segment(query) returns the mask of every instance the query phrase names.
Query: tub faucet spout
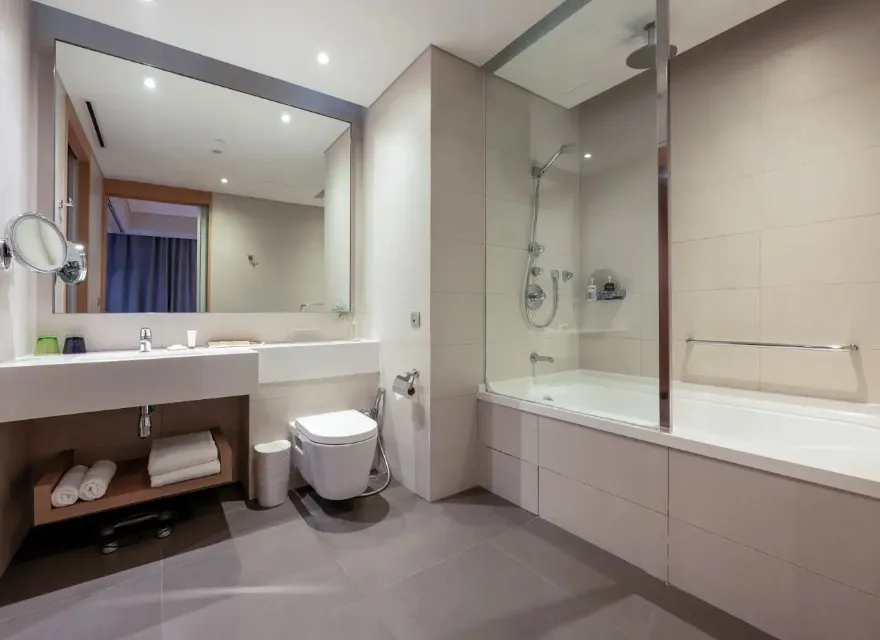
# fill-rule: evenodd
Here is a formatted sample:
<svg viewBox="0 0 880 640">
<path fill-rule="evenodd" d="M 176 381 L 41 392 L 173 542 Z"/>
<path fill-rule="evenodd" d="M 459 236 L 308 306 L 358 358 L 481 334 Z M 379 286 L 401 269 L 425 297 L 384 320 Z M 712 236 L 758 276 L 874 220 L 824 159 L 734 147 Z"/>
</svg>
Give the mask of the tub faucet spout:
<svg viewBox="0 0 880 640">
<path fill-rule="evenodd" d="M 539 362 L 545 362 L 554 363 L 555 361 L 554 357 L 545 356 L 541 355 L 536 352 L 532 352 L 529 359 L 532 364 L 535 364 Z"/>
</svg>

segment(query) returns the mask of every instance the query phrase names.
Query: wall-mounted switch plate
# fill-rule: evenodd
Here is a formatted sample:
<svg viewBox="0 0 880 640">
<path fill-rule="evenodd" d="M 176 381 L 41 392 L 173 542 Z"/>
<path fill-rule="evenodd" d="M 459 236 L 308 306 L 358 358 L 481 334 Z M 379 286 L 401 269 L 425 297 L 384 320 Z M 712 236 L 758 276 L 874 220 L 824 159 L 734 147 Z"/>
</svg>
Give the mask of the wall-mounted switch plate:
<svg viewBox="0 0 880 640">
<path fill-rule="evenodd" d="M 410 323 L 412 328 L 420 328 L 421 324 L 421 316 L 420 312 L 416 311 L 411 313 L 410 318 Z"/>
</svg>

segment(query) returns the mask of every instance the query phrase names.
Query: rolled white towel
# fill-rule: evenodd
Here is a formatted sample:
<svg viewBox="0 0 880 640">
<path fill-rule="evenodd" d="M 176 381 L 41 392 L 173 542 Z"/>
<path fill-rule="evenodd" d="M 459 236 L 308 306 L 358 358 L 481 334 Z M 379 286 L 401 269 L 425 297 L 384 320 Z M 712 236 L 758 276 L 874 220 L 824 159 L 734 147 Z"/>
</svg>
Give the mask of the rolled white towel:
<svg viewBox="0 0 880 640">
<path fill-rule="evenodd" d="M 158 476 L 179 470 L 214 461 L 219 459 L 217 448 L 210 431 L 204 431 L 157 439 L 153 443 L 149 457 L 148 470 L 150 477 Z"/>
<path fill-rule="evenodd" d="M 221 473 L 221 467 L 218 459 L 213 461 L 177 470 L 167 473 L 159 475 L 151 476 L 150 481 L 153 488 L 177 483 L 193 479 L 205 477 Z"/>
<path fill-rule="evenodd" d="M 78 499 L 80 486 L 88 468 L 82 465 L 76 465 L 67 471 L 62 477 L 53 490 L 51 496 L 51 502 L 52 506 L 58 508 L 73 505 Z"/>
<path fill-rule="evenodd" d="M 117 466 L 113 461 L 103 460 L 94 464 L 86 473 L 79 487 L 79 498 L 86 501 L 90 501 L 98 499 L 104 496 L 112 479 L 116 472 Z"/>
</svg>

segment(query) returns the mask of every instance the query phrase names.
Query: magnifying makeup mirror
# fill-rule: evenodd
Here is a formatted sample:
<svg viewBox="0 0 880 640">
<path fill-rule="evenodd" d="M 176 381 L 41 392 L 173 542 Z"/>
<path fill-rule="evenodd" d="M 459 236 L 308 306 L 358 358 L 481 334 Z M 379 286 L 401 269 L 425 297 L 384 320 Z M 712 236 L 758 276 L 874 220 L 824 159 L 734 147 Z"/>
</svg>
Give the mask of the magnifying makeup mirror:
<svg viewBox="0 0 880 640">
<path fill-rule="evenodd" d="M 11 219 L 7 224 L 4 237 L 0 244 L 0 265 L 4 270 L 11 267 L 12 257 L 33 271 L 40 273 L 55 273 L 62 269 L 68 261 L 70 250 L 67 240 L 53 221 L 36 213 L 24 213 Z"/>
<path fill-rule="evenodd" d="M 81 244 L 77 243 L 68 242 L 68 258 L 66 262 L 58 272 L 58 276 L 61 281 L 68 285 L 76 285 L 85 281 L 87 274 L 87 264 L 85 247 Z"/>
</svg>

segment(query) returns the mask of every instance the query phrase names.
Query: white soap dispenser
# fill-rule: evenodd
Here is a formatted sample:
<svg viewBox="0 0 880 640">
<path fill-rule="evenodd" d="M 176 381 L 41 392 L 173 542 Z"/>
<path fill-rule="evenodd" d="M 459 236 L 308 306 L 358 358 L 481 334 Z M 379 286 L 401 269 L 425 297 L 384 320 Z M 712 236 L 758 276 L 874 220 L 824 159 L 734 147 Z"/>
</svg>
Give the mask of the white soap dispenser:
<svg viewBox="0 0 880 640">
<path fill-rule="evenodd" d="M 595 285 L 594 278 L 590 278 L 590 283 L 587 287 L 586 292 L 586 299 L 592 301 L 597 300 L 597 286 Z"/>
</svg>

